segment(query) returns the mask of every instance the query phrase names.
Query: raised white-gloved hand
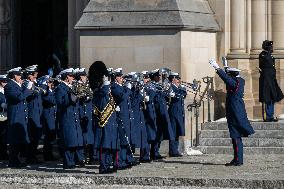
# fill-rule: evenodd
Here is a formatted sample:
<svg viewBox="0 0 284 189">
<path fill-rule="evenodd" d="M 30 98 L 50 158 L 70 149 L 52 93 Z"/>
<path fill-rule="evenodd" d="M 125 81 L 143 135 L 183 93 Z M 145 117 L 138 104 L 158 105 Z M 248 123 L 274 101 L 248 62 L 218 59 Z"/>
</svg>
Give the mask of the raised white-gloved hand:
<svg viewBox="0 0 284 189">
<path fill-rule="evenodd" d="M 6 103 L 2 103 L 1 106 L 1 108 L 6 109 L 7 109 L 7 104 Z"/>
<path fill-rule="evenodd" d="M 120 107 L 118 106 L 114 109 L 118 112 L 120 112 Z"/>
<path fill-rule="evenodd" d="M 214 59 L 210 59 L 209 62 L 210 66 L 211 64 L 214 69 L 219 69 L 220 68 L 216 61 Z"/>
<path fill-rule="evenodd" d="M 33 82 L 29 81 L 27 87 L 27 89 L 32 89 L 33 85 Z"/>
<path fill-rule="evenodd" d="M 145 96 L 145 101 L 148 102 L 149 102 L 150 98 L 149 96 Z"/>
<path fill-rule="evenodd" d="M 174 92 L 170 92 L 170 97 L 175 97 L 175 93 Z"/>
<path fill-rule="evenodd" d="M 132 84 L 131 83 L 127 83 L 126 87 L 130 89 L 132 88 Z"/>
</svg>

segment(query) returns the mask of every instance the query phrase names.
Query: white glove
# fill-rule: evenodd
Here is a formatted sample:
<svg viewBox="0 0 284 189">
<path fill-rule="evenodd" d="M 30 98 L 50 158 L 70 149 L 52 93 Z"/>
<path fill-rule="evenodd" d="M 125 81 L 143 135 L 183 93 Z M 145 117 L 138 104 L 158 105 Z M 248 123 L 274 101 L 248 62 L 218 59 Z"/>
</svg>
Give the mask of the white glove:
<svg viewBox="0 0 284 189">
<path fill-rule="evenodd" d="M 120 112 L 120 107 L 118 106 L 114 109 L 118 112 Z"/>
<path fill-rule="evenodd" d="M 213 66 L 214 69 L 219 69 L 220 68 L 216 61 L 214 59 L 210 59 L 209 62 L 209 64 Z"/>
<path fill-rule="evenodd" d="M 110 82 L 108 77 L 104 75 L 103 78 L 103 85 L 110 85 Z"/>
<path fill-rule="evenodd" d="M 33 82 L 29 81 L 27 87 L 27 89 L 32 89 L 33 85 Z"/>
<path fill-rule="evenodd" d="M 6 103 L 2 103 L 1 106 L 1 108 L 6 109 L 7 109 L 7 104 Z"/>
<path fill-rule="evenodd" d="M 105 81 L 104 80 L 103 85 L 110 85 L 110 81 Z"/>
<path fill-rule="evenodd" d="M 185 87 L 182 83 L 180 86 L 181 88 L 185 88 Z"/>
<path fill-rule="evenodd" d="M 149 102 L 150 98 L 149 96 L 145 96 L 145 101 L 148 102 Z"/>
<path fill-rule="evenodd" d="M 109 80 L 108 76 L 104 75 L 103 77 L 103 81 L 109 81 Z"/>
<path fill-rule="evenodd" d="M 126 87 L 130 89 L 132 88 L 132 84 L 131 83 L 127 83 Z"/>
<path fill-rule="evenodd" d="M 170 92 L 170 97 L 175 97 L 175 93 L 174 92 Z"/>
</svg>

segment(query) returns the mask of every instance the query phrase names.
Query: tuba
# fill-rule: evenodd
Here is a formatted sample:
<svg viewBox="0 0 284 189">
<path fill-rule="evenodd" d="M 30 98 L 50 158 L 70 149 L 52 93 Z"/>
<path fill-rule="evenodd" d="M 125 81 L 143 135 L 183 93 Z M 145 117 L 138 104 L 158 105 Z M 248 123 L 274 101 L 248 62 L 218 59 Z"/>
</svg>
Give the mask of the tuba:
<svg viewBox="0 0 284 189">
<path fill-rule="evenodd" d="M 84 82 L 75 81 L 72 85 L 71 91 L 77 98 L 81 99 L 83 98 L 88 99 L 92 99 L 93 95 L 93 92 L 88 82 L 82 83 Z"/>
</svg>

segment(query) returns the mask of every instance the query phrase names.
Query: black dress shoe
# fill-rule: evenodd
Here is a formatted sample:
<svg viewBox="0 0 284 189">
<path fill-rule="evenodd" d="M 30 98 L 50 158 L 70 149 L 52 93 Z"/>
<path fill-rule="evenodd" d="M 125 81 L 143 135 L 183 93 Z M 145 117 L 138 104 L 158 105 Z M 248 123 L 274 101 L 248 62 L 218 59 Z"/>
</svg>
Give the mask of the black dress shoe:
<svg viewBox="0 0 284 189">
<path fill-rule="evenodd" d="M 153 161 L 150 159 L 141 159 L 140 162 L 143 163 L 151 163 Z"/>
<path fill-rule="evenodd" d="M 44 156 L 44 161 L 56 161 L 58 159 L 56 158 L 52 155 L 48 156 Z"/>
<path fill-rule="evenodd" d="M 78 167 L 85 167 L 85 162 L 83 161 L 81 161 L 77 163 Z"/>
<path fill-rule="evenodd" d="M 244 164 L 233 160 L 229 163 L 226 163 L 225 166 L 240 166 Z"/>
<path fill-rule="evenodd" d="M 10 168 L 22 168 L 27 166 L 27 164 L 25 163 L 9 163 L 8 166 Z"/>
<path fill-rule="evenodd" d="M 99 174 L 108 174 L 113 173 L 113 169 L 111 168 L 110 168 L 103 170 L 99 170 Z"/>
<path fill-rule="evenodd" d="M 278 122 L 278 119 L 276 118 L 273 118 L 269 119 L 263 121 L 265 122 Z"/>
<path fill-rule="evenodd" d="M 43 162 L 38 160 L 37 158 L 33 158 L 31 159 L 27 159 L 26 162 L 28 165 L 33 165 L 42 164 Z"/>
<path fill-rule="evenodd" d="M 75 165 L 70 165 L 72 166 L 63 166 L 63 169 L 75 169 Z"/>
<path fill-rule="evenodd" d="M 184 155 L 177 153 L 179 154 L 169 154 L 169 157 L 182 157 Z"/>
<path fill-rule="evenodd" d="M 0 156 L 0 160 L 9 160 L 9 158 L 8 154 L 1 154 Z"/>
<path fill-rule="evenodd" d="M 164 159 L 164 156 L 158 155 L 154 157 L 153 156 L 152 160 L 159 160 Z"/>
</svg>

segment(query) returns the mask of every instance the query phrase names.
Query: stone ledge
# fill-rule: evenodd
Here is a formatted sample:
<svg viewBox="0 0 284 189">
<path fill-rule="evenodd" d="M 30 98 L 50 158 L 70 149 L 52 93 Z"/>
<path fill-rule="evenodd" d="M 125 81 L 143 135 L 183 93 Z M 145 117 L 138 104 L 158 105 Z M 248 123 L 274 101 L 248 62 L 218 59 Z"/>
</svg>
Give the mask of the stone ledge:
<svg viewBox="0 0 284 189">
<path fill-rule="evenodd" d="M 219 179 L 197 178 L 174 178 L 152 177 L 126 177 L 104 176 L 90 176 L 66 175 L 54 176 L 48 175 L 30 174 L 22 175 L 0 174 L 0 182 L 8 184 L 22 184 L 27 185 L 31 184 L 36 185 L 42 185 L 65 186 L 75 186 L 98 185 L 131 185 L 154 186 L 185 186 L 208 187 L 219 187 L 242 188 L 284 188 L 284 180 L 261 180 L 257 179 L 251 180 L 247 179 Z"/>
<path fill-rule="evenodd" d="M 92 29 L 96 30 L 101 29 L 113 29 L 122 28 L 126 29 L 131 28 L 144 28 L 148 29 L 155 28 L 177 28 L 198 31 L 203 31 L 216 32 L 220 30 L 220 28 L 210 7 L 208 1 L 198 0 L 191 1 L 185 0 L 159 0 L 154 2 L 147 0 L 110 0 L 106 1 L 98 0 L 91 0 L 85 9 L 82 16 L 74 28 L 81 30 L 88 29 Z"/>
</svg>

